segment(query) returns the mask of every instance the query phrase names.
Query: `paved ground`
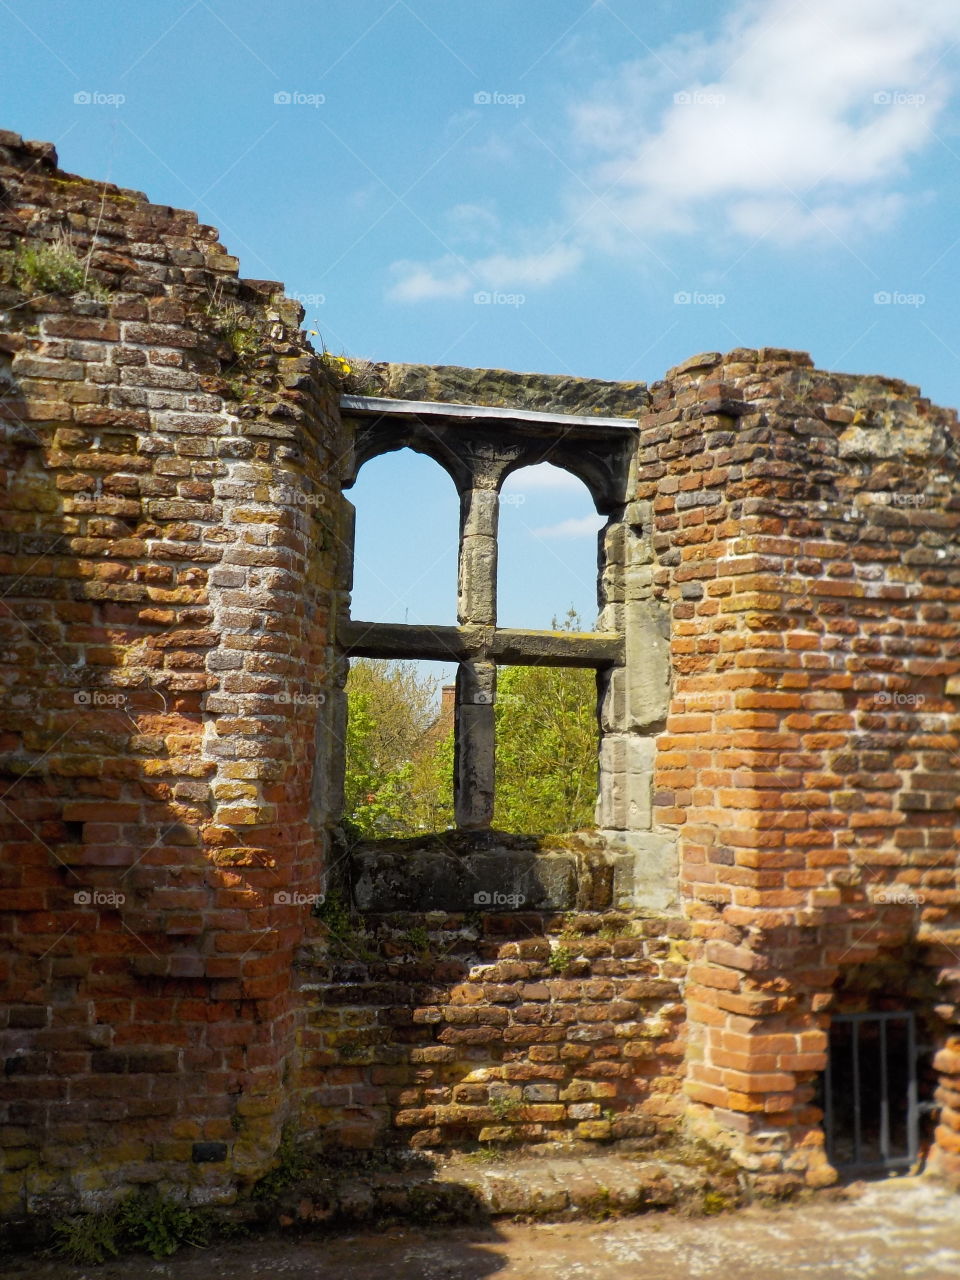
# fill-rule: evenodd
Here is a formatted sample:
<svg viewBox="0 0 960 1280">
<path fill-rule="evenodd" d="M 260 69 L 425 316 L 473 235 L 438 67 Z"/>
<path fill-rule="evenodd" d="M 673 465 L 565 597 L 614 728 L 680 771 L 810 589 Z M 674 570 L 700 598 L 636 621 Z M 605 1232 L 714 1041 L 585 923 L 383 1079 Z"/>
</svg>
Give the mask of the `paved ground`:
<svg viewBox="0 0 960 1280">
<path fill-rule="evenodd" d="M 596 1223 L 514 1225 L 429 1231 L 408 1229 L 311 1239 L 275 1238 L 181 1254 L 168 1263 L 155 1263 L 138 1258 L 87 1269 L 48 1263 L 15 1264 L 3 1270 L 7 1280 L 301 1280 L 474 1280 L 494 1276 L 512 1280 L 798 1280 L 903 1280 L 958 1280 L 960 1276 L 960 1196 L 918 1179 L 903 1178 L 868 1185 L 861 1194 L 776 1209 L 753 1208 L 729 1215 L 691 1220 L 666 1214 Z"/>
</svg>

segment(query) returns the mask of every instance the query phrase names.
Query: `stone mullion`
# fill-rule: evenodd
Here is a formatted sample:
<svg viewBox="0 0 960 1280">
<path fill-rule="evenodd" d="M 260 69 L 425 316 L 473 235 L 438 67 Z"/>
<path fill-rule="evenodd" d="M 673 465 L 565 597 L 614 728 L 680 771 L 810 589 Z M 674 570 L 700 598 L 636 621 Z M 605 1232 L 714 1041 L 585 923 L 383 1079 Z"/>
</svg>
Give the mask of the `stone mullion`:
<svg viewBox="0 0 960 1280">
<path fill-rule="evenodd" d="M 496 664 L 482 655 L 460 663 L 456 683 L 454 797 L 455 819 L 460 829 L 483 829 L 492 825 L 494 808 Z M 461 496 L 461 523 L 458 588 L 458 620 L 461 626 L 496 627 L 497 532 L 499 496 L 495 489 L 475 487 L 465 490 Z"/>
</svg>

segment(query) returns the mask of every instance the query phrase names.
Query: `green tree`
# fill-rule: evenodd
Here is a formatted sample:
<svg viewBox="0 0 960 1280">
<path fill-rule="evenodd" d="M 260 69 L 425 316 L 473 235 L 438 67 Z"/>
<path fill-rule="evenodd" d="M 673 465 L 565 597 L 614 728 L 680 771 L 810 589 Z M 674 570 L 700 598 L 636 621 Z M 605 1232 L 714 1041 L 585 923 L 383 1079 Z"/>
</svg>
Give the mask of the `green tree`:
<svg viewBox="0 0 960 1280">
<path fill-rule="evenodd" d="M 514 666 L 499 671 L 496 714 L 496 751 L 495 826 L 502 830 L 543 834 L 580 830 L 594 825 L 598 775 L 596 707 L 596 679 L 593 671 L 570 668 Z"/>
<path fill-rule="evenodd" d="M 347 685 L 348 702 L 344 818 L 345 825 L 358 837 L 402 836 L 442 829 L 452 823 L 452 739 L 449 747 L 437 739 L 437 680 L 419 675 L 416 664 L 360 659 L 352 663 Z M 451 765 L 445 768 L 444 752 L 450 757 Z"/>
<path fill-rule="evenodd" d="M 452 789 L 454 744 L 452 731 L 438 732 L 437 680 L 421 676 L 415 663 L 358 660 L 352 664 L 349 678 L 344 823 L 358 838 L 399 837 L 445 830 L 453 825 Z M 594 826 L 597 779 L 596 680 L 592 670 L 547 667 L 504 667 L 499 670 L 496 710 L 496 795 L 494 825 L 503 831 L 548 835 Z M 553 621 L 554 629 L 579 630 L 580 618 L 571 610 L 562 624 Z"/>
</svg>

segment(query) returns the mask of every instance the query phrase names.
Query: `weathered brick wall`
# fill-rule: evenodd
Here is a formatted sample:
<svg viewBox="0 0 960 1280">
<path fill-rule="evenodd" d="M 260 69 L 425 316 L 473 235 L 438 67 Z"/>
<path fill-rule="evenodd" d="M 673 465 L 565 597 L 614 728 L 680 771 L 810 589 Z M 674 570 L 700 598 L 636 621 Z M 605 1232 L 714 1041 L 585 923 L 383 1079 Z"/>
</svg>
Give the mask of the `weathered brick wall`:
<svg viewBox="0 0 960 1280">
<path fill-rule="evenodd" d="M 750 350 L 696 357 L 651 388 L 379 365 L 388 393 L 641 415 L 636 488 L 623 514 L 632 539 L 623 598 L 655 632 L 668 614 L 670 671 L 636 668 L 637 795 L 644 837 L 632 852 L 607 848 L 610 896 L 559 912 L 369 911 L 331 929 L 312 919 L 336 809 L 343 709 L 331 621 L 345 602 L 349 539 L 337 475 L 347 453 L 334 387 L 299 329 L 301 313 L 274 282 L 240 281 L 214 230 L 142 196 L 58 172 L 52 148 L 0 133 L 0 422 L 3 428 L 0 782 L 4 1084 L 0 1085 L 0 1212 L 92 1205 L 135 1182 L 188 1189 L 195 1200 L 226 1198 L 270 1167 L 285 1118 L 334 1142 L 445 1144 L 478 1138 L 643 1137 L 684 1120 L 773 1182 L 828 1180 L 812 1087 L 822 1069 L 834 993 L 916 1002 L 936 1037 L 941 1121 L 931 1167 L 960 1181 L 960 888 L 957 875 L 960 658 L 960 459 L 956 419 L 901 383 L 820 373 L 800 353 Z M 88 274 L 87 288 L 29 277 L 22 252 L 67 232 Z M 661 875 L 677 842 L 683 914 L 624 909 L 623 886 Z M 923 981 L 904 981 L 903 956 L 924 968 Z M 641 794 L 654 768 L 652 810 Z"/>
<path fill-rule="evenodd" d="M 290 1098 L 283 1088 L 296 1038 L 291 959 L 311 920 L 301 896 L 318 892 L 328 797 L 315 781 L 326 666 L 339 499 L 330 469 L 339 459 L 337 395 L 299 331 L 300 310 L 275 283 L 238 280 L 236 263 L 194 214 L 149 204 L 142 195 L 60 173 L 52 148 L 0 133 L 2 521 L 2 786 L 3 1082 L 0 1086 L 3 1212 L 85 1203 L 131 1182 L 189 1183 L 196 1198 L 215 1197 L 269 1167 Z M 68 231 L 97 297 L 24 277 L 22 249 L 51 243 Z"/>
<path fill-rule="evenodd" d="M 402 1142 L 421 1147 L 455 1146 L 467 1142 L 540 1142 L 553 1139 L 596 1141 L 662 1137 L 679 1127 L 684 1046 L 681 983 L 688 961 L 688 923 L 679 917 L 643 918 L 607 910 L 562 914 L 529 912 L 365 914 L 360 927 L 340 937 L 314 959 L 302 957 L 304 994 L 311 1007 L 303 1037 L 303 1120 L 335 1146 L 369 1146 Z"/>
<path fill-rule="evenodd" d="M 704 956 L 689 972 L 687 1006 L 691 1027 L 687 1090 L 704 1134 L 733 1145 L 748 1168 L 827 1180 L 812 1084 L 824 1064 L 833 987 L 846 968 L 896 952 L 914 939 L 939 983 L 944 1113 L 933 1163 L 941 1172 L 958 1172 L 957 1054 L 948 1029 L 957 1023 L 958 874 L 960 605 L 960 447 L 955 413 L 934 408 L 913 389 L 890 379 L 857 379 L 816 372 L 798 352 L 737 351 L 693 359 L 652 389 L 653 411 L 643 419 L 638 496 L 654 503 L 658 557 L 652 589 L 672 606 L 673 712 L 658 743 L 657 822 L 681 832 L 683 890 Z"/>
</svg>

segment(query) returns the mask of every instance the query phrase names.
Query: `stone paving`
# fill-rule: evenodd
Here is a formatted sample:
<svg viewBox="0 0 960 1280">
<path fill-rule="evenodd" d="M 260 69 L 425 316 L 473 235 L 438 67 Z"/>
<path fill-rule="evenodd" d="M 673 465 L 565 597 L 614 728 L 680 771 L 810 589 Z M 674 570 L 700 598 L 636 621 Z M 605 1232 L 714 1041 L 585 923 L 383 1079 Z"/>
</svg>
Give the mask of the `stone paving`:
<svg viewBox="0 0 960 1280">
<path fill-rule="evenodd" d="M 205 1250 L 190 1250 L 165 1263 L 129 1258 L 98 1268 L 75 1268 L 47 1262 L 14 1265 L 4 1273 L 11 1280 L 184 1280 L 384 1280 L 474 1280 L 494 1275 L 509 1280 L 721 1280 L 902 1280 L 955 1280 L 960 1274 L 960 1197 L 924 1179 L 901 1178 L 819 1195 L 809 1202 L 770 1209 L 758 1206 L 717 1217 L 685 1218 L 670 1213 L 595 1222 L 521 1224 L 508 1221 L 485 1227 L 430 1230 L 408 1228 L 297 1239 L 276 1237 Z"/>
</svg>

